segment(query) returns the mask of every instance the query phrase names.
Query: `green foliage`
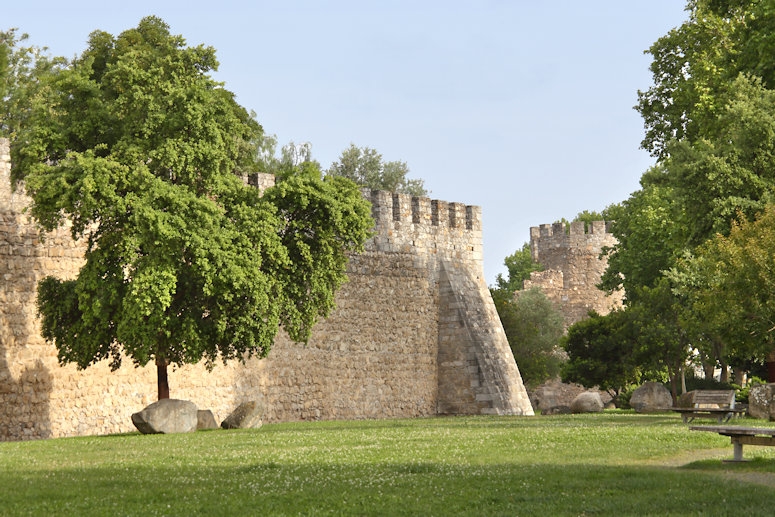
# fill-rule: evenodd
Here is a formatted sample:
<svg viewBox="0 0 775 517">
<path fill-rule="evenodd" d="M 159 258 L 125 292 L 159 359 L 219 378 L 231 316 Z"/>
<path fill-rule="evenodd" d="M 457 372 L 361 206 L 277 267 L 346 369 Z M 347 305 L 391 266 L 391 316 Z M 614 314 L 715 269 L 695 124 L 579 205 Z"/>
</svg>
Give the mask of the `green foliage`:
<svg viewBox="0 0 775 517">
<path fill-rule="evenodd" d="M 29 105 L 38 97 L 44 94 L 46 87 L 45 78 L 51 73 L 60 69 L 64 64 L 64 59 L 49 56 L 46 49 L 22 44 L 29 38 L 26 34 L 19 34 L 16 28 L 5 31 L 0 31 L 0 136 L 14 139 L 19 126 L 29 115 Z"/>
<path fill-rule="evenodd" d="M 603 221 L 604 219 L 603 215 L 600 212 L 584 210 L 578 214 L 574 219 L 574 222 L 581 221 L 585 222 L 585 231 L 589 231 L 590 226 L 592 222 L 597 221 Z"/>
<path fill-rule="evenodd" d="M 323 175 L 320 163 L 312 158 L 311 144 L 307 142 L 297 144 L 292 141 L 282 147 L 280 157 L 276 157 L 276 150 L 277 140 L 275 135 L 262 134 L 255 143 L 257 150 L 256 158 L 258 171 L 274 175 L 277 183 L 293 177 L 300 177 L 317 180 L 321 179 Z"/>
<path fill-rule="evenodd" d="M 737 401 L 745 404 L 749 403 L 750 390 L 754 387 L 758 385 L 766 384 L 767 381 L 756 376 L 752 376 L 745 385 L 741 386 L 734 386 L 735 389 L 737 389 L 736 398 Z"/>
<path fill-rule="evenodd" d="M 581 221 L 584 222 L 584 231 L 588 233 L 591 223 L 595 221 L 603 221 L 604 217 L 600 212 L 584 210 L 576 215 L 573 221 L 569 221 L 564 217 L 557 221 L 555 221 L 555 224 L 560 223 L 564 224 L 566 229 L 566 233 L 571 231 L 569 226 L 571 222 L 577 222 Z"/>
<path fill-rule="evenodd" d="M 623 287 L 627 302 L 637 301 L 639 289 L 656 285 L 661 279 L 663 271 L 671 266 L 677 249 L 681 249 L 685 243 L 682 211 L 675 201 L 670 187 L 652 183 L 648 178 L 643 188 L 633 193 L 630 198 L 617 205 L 612 205 L 605 210 L 605 219 L 611 221 L 610 230 L 617 238 L 617 245 L 603 250 L 608 259 L 608 266 L 601 279 L 601 287 L 609 292 Z M 643 178 L 658 177 L 664 174 L 658 169 L 654 169 Z"/>
<path fill-rule="evenodd" d="M 769 484 L 775 472 L 774 447 L 745 447 L 745 457 L 753 461 L 731 466 L 720 461 L 733 455 L 729 439 L 710 432 L 688 432 L 677 414 L 641 415 L 616 411 L 590 415 L 560 415 L 530 418 L 498 417 L 470 417 L 342 422 L 307 422 L 266 425 L 258 430 L 201 432 L 186 434 L 143 436 L 138 434 L 0 443 L 0 485 L 14 488 L 3 493 L 4 516 L 93 515 L 339 515 L 577 515 L 581 513 L 604 515 L 766 515 L 770 513 L 775 491 Z M 758 427 L 770 425 L 762 421 L 752 422 Z"/>
<path fill-rule="evenodd" d="M 645 92 L 640 92 L 638 108 L 647 127 L 643 146 L 659 159 L 657 165 L 642 176 L 640 189 L 623 202 L 607 209 L 606 219 L 614 221 L 610 229 L 619 242 L 608 252 L 609 266 L 600 284 L 608 291 L 623 286 L 628 310 L 637 308 L 636 320 L 644 323 L 641 341 L 644 347 L 655 346 L 652 354 L 643 357 L 657 357 L 673 378 L 686 348 L 695 347 L 705 368 L 720 365 L 725 373 L 729 364 L 740 366 L 762 362 L 764 353 L 775 345 L 769 338 L 767 304 L 759 294 L 763 285 L 742 255 L 757 252 L 761 262 L 768 254 L 764 244 L 758 248 L 725 238 L 736 227 L 756 218 L 775 197 L 775 68 L 770 55 L 775 46 L 775 4 L 770 0 L 752 2 L 699 0 L 688 2 L 689 20 L 654 43 L 651 49 L 654 84 Z"/>
<path fill-rule="evenodd" d="M 493 299 L 524 383 L 531 386 L 537 386 L 546 381 L 558 377 L 563 360 L 558 345 L 563 332 L 563 317 L 539 288 L 533 288 L 516 294 L 499 291 Z"/>
<path fill-rule="evenodd" d="M 596 386 L 609 392 L 615 400 L 630 386 L 641 381 L 641 373 L 636 356 L 637 350 L 634 329 L 626 311 L 618 310 L 603 316 L 591 311 L 589 317 L 570 326 L 561 343 L 569 358 L 562 370 L 563 381 L 578 383 L 588 387 Z"/>
<path fill-rule="evenodd" d="M 687 375 L 685 379 L 686 381 L 686 392 L 696 390 L 733 390 L 737 388 L 734 385 L 727 382 L 721 382 L 713 378 L 701 377 L 697 377 L 693 375 Z"/>
<path fill-rule="evenodd" d="M 773 291 L 775 276 L 772 266 L 775 261 L 775 205 L 768 205 L 759 218 L 753 221 L 744 220 L 734 224 L 728 236 L 718 235 L 697 250 L 696 256 L 689 257 L 670 273 L 683 281 L 677 289 L 689 302 L 689 313 L 694 321 L 703 320 L 706 332 L 719 336 L 727 345 L 726 354 L 739 357 L 752 358 L 763 361 L 775 346 L 772 330 L 775 325 L 775 297 Z"/>
<path fill-rule="evenodd" d="M 407 163 L 398 161 L 384 162 L 381 155 L 374 149 L 366 147 L 358 148 L 353 143 L 343 151 L 338 161 L 334 162 L 326 172 L 327 175 L 344 177 L 369 188 L 407 194 L 414 196 L 427 196 L 423 180 L 406 178 L 409 171 Z"/>
<path fill-rule="evenodd" d="M 347 180 L 325 181 L 308 174 L 287 179 L 263 195 L 240 180 L 234 172 L 258 170 L 256 142 L 261 140 L 262 128 L 208 72 L 217 68 L 214 48 L 202 46 L 189 47 L 158 18 L 150 17 L 116 37 L 103 32 L 92 32 L 87 50 L 65 67 L 44 76 L 45 94 L 35 98 L 12 143 L 13 177 L 23 181 L 33 201 L 29 211 L 44 229 L 51 230 L 65 219 L 72 221 L 72 235 L 87 240 L 86 262 L 75 281 L 48 278 L 40 284 L 38 297 L 44 337 L 57 345 L 60 362 L 73 362 L 82 368 L 108 358 L 115 369 L 125 353 L 138 366 L 153 360 L 161 367 L 204 361 L 211 366 L 218 357 L 224 361 L 266 355 L 281 324 L 295 340 L 305 341 L 315 320 L 331 311 L 335 291 L 345 279 L 346 253 L 360 250 L 372 225 L 370 205 Z"/>
<path fill-rule="evenodd" d="M 509 256 L 504 259 L 504 263 L 507 269 L 508 279 L 504 279 L 502 275 L 498 274 L 496 278 L 496 285 L 495 289 L 502 291 L 507 297 L 511 297 L 515 291 L 522 290 L 524 281 L 530 278 L 530 274 L 535 271 L 539 271 L 543 270 L 542 266 L 533 260 L 529 243 L 524 243 L 522 247 Z"/>
</svg>

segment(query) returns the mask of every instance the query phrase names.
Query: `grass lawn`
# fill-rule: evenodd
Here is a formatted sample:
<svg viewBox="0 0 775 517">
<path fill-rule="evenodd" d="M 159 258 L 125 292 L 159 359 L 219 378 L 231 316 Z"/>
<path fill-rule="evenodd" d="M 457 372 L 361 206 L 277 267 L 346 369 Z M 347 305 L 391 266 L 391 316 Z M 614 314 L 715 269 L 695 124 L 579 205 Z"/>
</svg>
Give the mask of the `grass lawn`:
<svg viewBox="0 0 775 517">
<path fill-rule="evenodd" d="M 271 424 L 257 430 L 209 431 L 183 435 L 127 435 L 0 443 L 0 515 L 421 515 L 771 515 L 775 510 L 775 448 L 745 446 L 746 464 L 727 464 L 720 461 L 733 455 L 729 439 L 712 433 L 692 432 L 674 414 L 644 415 L 615 411 L 591 415 L 519 417 L 458 417 L 403 420 Z M 736 422 L 759 427 L 774 424 L 747 419 Z"/>
</svg>

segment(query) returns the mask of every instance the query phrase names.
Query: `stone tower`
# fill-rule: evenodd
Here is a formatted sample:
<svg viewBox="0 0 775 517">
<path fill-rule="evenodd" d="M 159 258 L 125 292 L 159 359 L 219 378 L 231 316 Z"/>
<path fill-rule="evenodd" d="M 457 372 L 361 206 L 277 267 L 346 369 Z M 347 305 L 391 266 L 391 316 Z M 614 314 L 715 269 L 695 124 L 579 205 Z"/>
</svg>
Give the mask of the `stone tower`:
<svg viewBox="0 0 775 517">
<path fill-rule="evenodd" d="M 566 328 L 572 324 L 586 317 L 589 311 L 593 310 L 603 315 L 622 305 L 622 293 L 618 292 L 608 295 L 596 287 L 601 282 L 601 277 L 607 266 L 606 258 L 600 256 L 603 247 L 614 246 L 617 242 L 614 236 L 608 232 L 604 221 L 593 221 L 586 232 L 584 222 L 578 221 L 567 226 L 563 223 L 547 224 L 530 228 L 530 246 L 533 260 L 544 266 L 544 271 L 531 273 L 531 278 L 524 283 L 525 289 L 535 286 L 540 287 L 547 296 L 562 311 Z"/>
</svg>

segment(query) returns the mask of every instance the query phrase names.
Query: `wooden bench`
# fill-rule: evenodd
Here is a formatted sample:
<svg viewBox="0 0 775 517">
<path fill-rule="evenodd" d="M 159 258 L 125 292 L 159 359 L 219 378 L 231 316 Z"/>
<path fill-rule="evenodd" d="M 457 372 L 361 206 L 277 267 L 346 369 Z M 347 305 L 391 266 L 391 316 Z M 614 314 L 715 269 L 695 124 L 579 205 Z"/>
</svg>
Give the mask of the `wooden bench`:
<svg viewBox="0 0 775 517">
<path fill-rule="evenodd" d="M 733 459 L 724 461 L 737 462 L 745 461 L 743 458 L 743 445 L 775 446 L 775 428 L 756 428 L 736 426 L 692 426 L 689 430 L 698 431 L 702 431 L 715 432 L 723 436 L 729 436 L 734 447 Z"/>
<path fill-rule="evenodd" d="M 735 390 L 694 390 L 692 393 L 692 407 L 677 407 L 669 408 L 673 411 L 681 413 L 683 422 L 687 423 L 702 415 L 714 417 L 721 423 L 727 422 L 734 416 L 738 416 L 745 413 L 746 409 L 743 407 L 735 407 Z"/>
</svg>

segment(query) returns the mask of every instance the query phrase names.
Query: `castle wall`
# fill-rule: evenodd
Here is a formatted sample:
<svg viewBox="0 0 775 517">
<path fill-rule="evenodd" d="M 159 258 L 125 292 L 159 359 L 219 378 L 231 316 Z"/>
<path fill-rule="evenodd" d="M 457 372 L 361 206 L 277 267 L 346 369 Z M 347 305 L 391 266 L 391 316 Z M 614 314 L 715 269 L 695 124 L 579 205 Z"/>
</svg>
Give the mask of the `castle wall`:
<svg viewBox="0 0 775 517">
<path fill-rule="evenodd" d="M 315 327 L 308 345 L 296 344 L 280 333 L 267 358 L 217 365 L 210 373 L 200 364 L 170 370 L 171 397 L 194 401 L 201 409 L 211 409 L 220 422 L 243 400 L 262 399 L 266 408 L 265 421 L 415 417 L 442 414 L 534 414 L 482 274 L 481 211 L 476 207 L 365 189 L 364 194 L 372 203 L 376 231 L 363 253 L 349 257 L 348 280 L 337 294 L 335 312 Z M 21 211 L 30 201 L 20 192 L 12 193 L 9 184 L 10 162 L 7 140 L 0 139 L 0 404 L 0 440 L 12 440 L 134 431 L 129 417 L 156 399 L 156 367 L 135 368 L 129 360 L 112 373 L 104 361 L 83 371 L 58 364 L 55 347 L 41 339 L 35 303 L 36 283 L 45 276 L 74 277 L 83 262 L 84 246 L 72 242 L 66 227 L 41 239 L 32 221 Z M 259 176 L 249 183 L 271 186 L 271 177 Z"/>
<path fill-rule="evenodd" d="M 531 273 L 531 278 L 523 283 L 525 289 L 535 286 L 540 287 L 547 296 L 562 311 L 566 328 L 572 324 L 586 317 L 589 311 L 593 310 L 603 315 L 622 305 L 622 293 L 618 292 L 608 295 L 596 287 L 600 283 L 602 275 L 607 267 L 607 259 L 600 256 L 603 248 L 615 245 L 617 241 L 608 230 L 604 221 L 593 221 L 586 232 L 583 221 L 571 222 L 568 228 L 564 223 L 546 224 L 530 229 L 531 238 L 530 243 L 532 258 L 544 267 L 544 271 Z"/>
</svg>

